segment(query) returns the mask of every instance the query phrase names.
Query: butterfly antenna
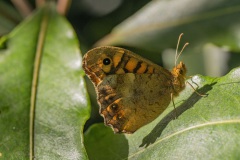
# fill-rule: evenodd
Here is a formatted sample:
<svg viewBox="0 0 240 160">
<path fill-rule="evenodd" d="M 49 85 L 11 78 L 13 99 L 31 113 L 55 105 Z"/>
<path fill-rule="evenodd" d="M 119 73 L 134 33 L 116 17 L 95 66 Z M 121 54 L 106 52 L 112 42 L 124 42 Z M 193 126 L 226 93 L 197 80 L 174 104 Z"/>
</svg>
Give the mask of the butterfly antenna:
<svg viewBox="0 0 240 160">
<path fill-rule="evenodd" d="M 182 53 L 184 49 L 185 49 L 188 44 L 189 46 L 189 43 L 188 42 L 184 44 L 184 45 L 181 50 L 179 54 L 178 55 L 178 50 L 181 38 L 182 38 L 183 34 L 182 32 L 179 36 L 176 49 L 175 60 L 175 66 L 176 68 L 176 64 L 179 57 Z"/>
</svg>

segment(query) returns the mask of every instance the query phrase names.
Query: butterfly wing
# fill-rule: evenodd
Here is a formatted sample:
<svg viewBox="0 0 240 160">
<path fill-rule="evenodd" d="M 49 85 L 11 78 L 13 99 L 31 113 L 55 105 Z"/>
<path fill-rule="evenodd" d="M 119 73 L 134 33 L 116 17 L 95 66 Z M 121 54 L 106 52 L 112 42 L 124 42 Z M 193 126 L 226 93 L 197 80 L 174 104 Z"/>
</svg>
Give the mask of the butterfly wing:
<svg viewBox="0 0 240 160">
<path fill-rule="evenodd" d="M 158 115 L 162 113 L 169 104 L 171 99 L 170 95 L 173 93 L 173 83 L 174 79 L 172 74 L 167 70 L 136 54 L 126 49 L 115 47 L 104 46 L 102 47 L 95 48 L 87 52 L 83 59 L 83 68 L 88 77 L 90 78 L 94 85 L 98 96 L 98 102 L 100 106 L 100 113 L 104 118 L 105 124 L 111 126 L 115 132 L 123 132 L 132 133 L 142 126 L 154 120 Z"/>
<path fill-rule="evenodd" d="M 88 77 L 90 78 L 94 85 L 95 86 L 97 86 L 104 78 L 105 77 L 109 75 L 130 73 L 141 74 L 149 73 L 150 74 L 154 73 L 163 74 L 166 76 L 171 77 L 171 73 L 167 70 L 156 64 L 128 50 L 122 48 L 106 46 L 102 46 L 104 47 L 98 47 L 93 49 L 89 51 L 84 55 L 83 62 L 83 68 Z M 105 64 L 104 65 L 104 60 L 109 60 L 109 63 Z"/>
<path fill-rule="evenodd" d="M 166 109 L 169 104 L 171 99 L 170 95 L 172 92 L 171 80 L 163 74 L 139 74 L 127 73 L 120 75 L 110 75 L 104 78 L 102 82 L 97 86 L 97 90 L 98 100 L 100 107 L 100 113 L 104 118 L 105 124 L 111 126 L 116 133 L 120 132 L 128 133 L 132 133 L 144 125 L 152 121 L 162 113 Z"/>
</svg>

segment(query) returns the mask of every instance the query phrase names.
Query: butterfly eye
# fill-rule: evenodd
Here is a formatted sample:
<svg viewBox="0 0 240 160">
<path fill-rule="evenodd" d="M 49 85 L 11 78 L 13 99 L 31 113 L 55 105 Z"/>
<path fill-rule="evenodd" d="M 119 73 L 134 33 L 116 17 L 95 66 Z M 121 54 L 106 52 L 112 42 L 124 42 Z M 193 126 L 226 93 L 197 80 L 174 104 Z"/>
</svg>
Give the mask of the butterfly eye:
<svg viewBox="0 0 240 160">
<path fill-rule="evenodd" d="M 112 61 L 108 58 L 104 58 L 106 59 L 103 59 L 103 64 L 105 65 L 109 65 L 111 62 Z"/>
<path fill-rule="evenodd" d="M 181 68 L 179 72 L 181 74 L 183 74 L 183 70 Z"/>
</svg>

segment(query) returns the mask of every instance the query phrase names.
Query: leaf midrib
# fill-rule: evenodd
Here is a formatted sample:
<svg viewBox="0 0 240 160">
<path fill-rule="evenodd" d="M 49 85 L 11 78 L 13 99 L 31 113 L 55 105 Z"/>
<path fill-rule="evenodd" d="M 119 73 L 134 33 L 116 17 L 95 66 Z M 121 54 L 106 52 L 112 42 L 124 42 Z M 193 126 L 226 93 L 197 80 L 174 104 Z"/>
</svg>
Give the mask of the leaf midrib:
<svg viewBox="0 0 240 160">
<path fill-rule="evenodd" d="M 41 63 L 41 59 L 43 52 L 44 44 L 47 30 L 49 19 L 49 17 L 50 7 L 45 7 L 43 13 L 44 13 L 42 17 L 41 24 L 38 37 L 36 50 L 34 64 L 33 75 L 31 91 L 30 106 L 30 115 L 29 140 L 29 158 L 30 160 L 34 159 L 34 128 L 35 110 L 36 104 L 37 88 L 38 84 L 40 67 Z"/>
</svg>

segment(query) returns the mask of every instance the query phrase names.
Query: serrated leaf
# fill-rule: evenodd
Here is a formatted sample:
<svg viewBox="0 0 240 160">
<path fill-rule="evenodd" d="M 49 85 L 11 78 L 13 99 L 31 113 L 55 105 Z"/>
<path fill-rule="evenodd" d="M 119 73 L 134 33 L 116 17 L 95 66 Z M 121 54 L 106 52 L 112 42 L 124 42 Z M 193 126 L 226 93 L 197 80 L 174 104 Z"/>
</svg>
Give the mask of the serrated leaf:
<svg viewBox="0 0 240 160">
<path fill-rule="evenodd" d="M 87 155 L 84 148 L 82 135 L 84 125 L 89 116 L 89 112 L 88 99 L 83 78 L 83 72 L 81 68 L 81 59 L 76 36 L 72 28 L 65 19 L 57 14 L 53 4 L 49 4 L 26 20 L 1 41 L 2 48 L 0 52 L 0 158 L 7 159 L 28 159 L 29 155 L 37 159 L 87 159 Z"/>
<path fill-rule="evenodd" d="M 199 76 L 194 76 L 189 82 L 194 86 L 198 85 L 199 87 L 198 92 L 207 94 L 207 97 L 202 97 L 196 94 L 188 84 L 186 89 L 174 100 L 177 108 L 174 110 L 172 104 L 154 121 L 140 129 L 132 135 L 114 134 L 109 127 L 99 124 L 92 126 L 85 134 L 85 145 L 90 159 L 117 159 L 121 160 L 126 159 L 135 159 L 142 160 L 149 159 L 153 160 L 166 159 L 180 159 L 184 160 L 189 159 L 200 159 L 204 160 L 209 159 L 240 159 L 240 154 L 239 150 L 240 144 L 240 89 L 240 68 L 236 68 L 224 77 L 219 78 L 215 78 Z M 174 119 L 176 112 L 179 118 Z"/>
</svg>

